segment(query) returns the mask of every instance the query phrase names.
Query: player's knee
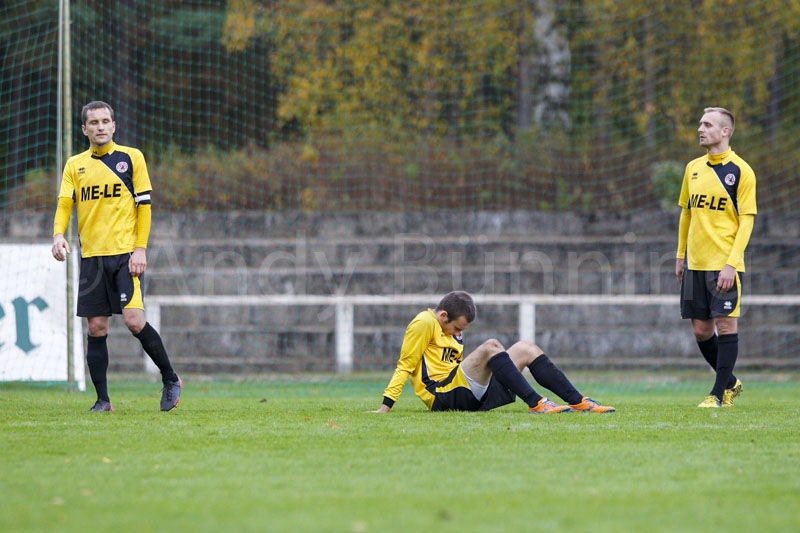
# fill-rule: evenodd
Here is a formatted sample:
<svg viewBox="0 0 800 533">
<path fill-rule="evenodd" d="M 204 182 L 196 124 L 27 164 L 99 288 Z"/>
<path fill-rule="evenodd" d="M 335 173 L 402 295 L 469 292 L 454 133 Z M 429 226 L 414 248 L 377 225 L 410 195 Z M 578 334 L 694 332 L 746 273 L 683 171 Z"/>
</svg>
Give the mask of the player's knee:
<svg viewBox="0 0 800 533">
<path fill-rule="evenodd" d="M 487 339 L 481 346 L 485 351 L 493 353 L 498 353 L 504 351 L 504 347 L 498 340 L 494 339 Z"/>
<path fill-rule="evenodd" d="M 107 335 L 108 331 L 108 325 L 106 321 L 102 321 L 88 320 L 88 334 L 93 337 L 99 337 Z"/>
<path fill-rule="evenodd" d="M 124 317 L 125 324 L 129 331 L 134 334 L 138 334 L 145 326 L 145 322 L 143 318 L 136 316 L 129 317 Z"/>
<path fill-rule="evenodd" d="M 108 331 L 108 326 L 97 326 L 93 327 L 88 327 L 88 334 L 93 337 L 101 337 L 107 335 Z"/>
<path fill-rule="evenodd" d="M 713 336 L 714 332 L 714 327 L 713 322 L 711 325 L 701 322 L 697 322 L 693 324 L 694 334 L 697 340 L 702 342 Z"/>
<path fill-rule="evenodd" d="M 518 341 L 511 349 L 517 349 L 526 354 L 531 356 L 531 359 L 535 359 L 544 353 L 544 352 L 538 345 L 533 342 L 529 341 Z"/>
<path fill-rule="evenodd" d="M 737 325 L 735 321 L 723 320 L 719 320 L 716 325 L 719 335 L 724 335 L 733 334 L 737 333 Z"/>
</svg>

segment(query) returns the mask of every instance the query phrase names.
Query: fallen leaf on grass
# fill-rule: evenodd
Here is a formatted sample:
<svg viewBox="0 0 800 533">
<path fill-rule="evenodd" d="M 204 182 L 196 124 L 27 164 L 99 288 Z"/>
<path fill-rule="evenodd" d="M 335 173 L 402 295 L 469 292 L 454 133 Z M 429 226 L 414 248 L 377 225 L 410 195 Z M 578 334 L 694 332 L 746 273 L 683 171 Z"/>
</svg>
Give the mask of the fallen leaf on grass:
<svg viewBox="0 0 800 533">
<path fill-rule="evenodd" d="M 438 513 L 438 517 L 442 520 L 452 520 L 453 518 L 453 513 L 448 510 L 444 509 L 440 509 Z"/>
<path fill-rule="evenodd" d="M 339 427 L 339 426 L 332 422 L 328 422 L 328 424 L 331 428 L 338 429 Z"/>
</svg>

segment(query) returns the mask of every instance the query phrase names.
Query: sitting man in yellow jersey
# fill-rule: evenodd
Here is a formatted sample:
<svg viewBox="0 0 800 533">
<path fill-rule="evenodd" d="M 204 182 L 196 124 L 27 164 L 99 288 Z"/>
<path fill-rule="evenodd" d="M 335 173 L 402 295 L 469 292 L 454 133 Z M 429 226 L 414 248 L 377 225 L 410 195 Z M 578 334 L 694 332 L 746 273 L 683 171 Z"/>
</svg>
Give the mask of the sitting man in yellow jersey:
<svg viewBox="0 0 800 533">
<path fill-rule="evenodd" d="M 675 273 L 681 285 L 681 315 L 683 319 L 691 319 L 696 340 L 703 356 L 716 372 L 715 382 L 709 394 L 698 406 L 702 408 L 732 407 L 735 399 L 742 391 L 742 383 L 732 374 L 738 355 L 737 318 L 740 314 L 742 278 L 745 271 L 744 252 L 751 235 L 756 213 L 756 177 L 751 167 L 730 148 L 729 143 L 735 127 L 734 116 L 726 108 L 710 107 L 705 109 L 698 128 L 700 146 L 707 148 L 707 154 L 690 162 L 686 167 L 678 204 L 682 206 Z"/>
<path fill-rule="evenodd" d="M 97 393 L 97 400 L 90 412 L 113 411 L 107 388 L 108 351 L 106 342 L 109 318 L 112 314 L 122 314 L 126 325 L 161 371 L 163 384 L 160 410 L 167 411 L 178 405 L 182 382 L 172 368 L 160 335 L 145 319 L 141 281 L 146 268 L 146 251 L 151 219 L 151 185 L 144 158 L 140 150 L 114 144 L 115 125 L 113 109 L 106 102 L 94 101 L 84 106 L 81 113 L 82 129 L 90 144 L 90 149 L 71 157 L 65 163 L 55 218 L 52 254 L 57 260 L 64 261 L 70 252 L 70 246 L 64 235 L 71 215 L 72 205 L 76 204 L 81 250 L 81 260 L 77 315 L 88 318 L 87 361 L 91 377 Z"/>
<path fill-rule="evenodd" d="M 446 294 L 435 310 L 428 309 L 418 314 L 407 327 L 397 367 L 384 395 L 383 404 L 374 413 L 387 413 L 401 394 L 404 384 L 410 378 L 416 394 L 431 411 L 485 411 L 513 403 L 518 396 L 527 403 L 531 414 L 574 412 L 606 413 L 615 411 L 613 407 L 601 405 L 578 392 L 562 372 L 554 365 L 537 345 L 531 342 L 521 341 L 506 349 L 495 339 L 487 340 L 467 356 L 463 358 L 463 332 L 476 317 L 476 308 L 471 296 L 467 292 L 456 291 Z M 559 405 L 536 392 L 521 373 L 525 366 L 529 368 L 534 378 L 539 384 L 555 393 L 570 405 Z"/>
</svg>

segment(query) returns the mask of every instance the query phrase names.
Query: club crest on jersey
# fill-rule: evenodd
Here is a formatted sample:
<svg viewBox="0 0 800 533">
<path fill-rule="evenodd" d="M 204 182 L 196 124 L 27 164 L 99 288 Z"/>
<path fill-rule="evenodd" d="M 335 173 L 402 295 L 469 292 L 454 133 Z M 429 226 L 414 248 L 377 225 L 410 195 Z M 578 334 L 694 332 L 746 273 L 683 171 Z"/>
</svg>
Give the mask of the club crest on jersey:
<svg viewBox="0 0 800 533">
<path fill-rule="evenodd" d="M 724 181 L 727 185 L 731 186 L 735 184 L 736 180 L 736 178 L 734 174 L 730 173 L 724 177 Z"/>
<path fill-rule="evenodd" d="M 120 161 L 122 162 L 117 163 L 116 168 L 117 172 L 122 173 L 123 173 L 127 172 L 128 168 L 128 163 L 124 161 Z"/>
</svg>

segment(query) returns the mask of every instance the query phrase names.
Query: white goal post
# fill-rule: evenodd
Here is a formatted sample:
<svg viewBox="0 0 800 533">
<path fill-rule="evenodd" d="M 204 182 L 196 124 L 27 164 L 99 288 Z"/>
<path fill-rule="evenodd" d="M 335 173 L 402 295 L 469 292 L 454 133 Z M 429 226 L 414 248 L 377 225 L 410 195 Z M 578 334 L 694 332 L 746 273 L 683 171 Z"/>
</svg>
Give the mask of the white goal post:
<svg viewBox="0 0 800 533">
<path fill-rule="evenodd" d="M 145 304 L 148 321 L 156 330 L 160 331 L 162 307 L 176 306 L 187 307 L 274 306 L 334 306 L 335 312 L 336 370 L 341 373 L 351 372 L 353 368 L 354 326 L 354 307 L 361 305 L 411 305 L 436 303 L 436 297 L 429 294 L 402 294 L 398 295 L 189 295 L 160 295 L 147 297 Z M 680 298 L 676 295 L 527 295 L 474 294 L 476 304 L 518 305 L 518 339 L 536 341 L 536 305 L 624 305 L 637 306 L 670 305 L 678 307 Z M 747 306 L 764 305 L 793 306 L 800 305 L 800 295 L 746 295 Z M 149 373 L 158 373 L 157 369 L 148 356 L 144 354 L 144 368 Z"/>
</svg>

